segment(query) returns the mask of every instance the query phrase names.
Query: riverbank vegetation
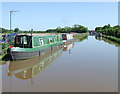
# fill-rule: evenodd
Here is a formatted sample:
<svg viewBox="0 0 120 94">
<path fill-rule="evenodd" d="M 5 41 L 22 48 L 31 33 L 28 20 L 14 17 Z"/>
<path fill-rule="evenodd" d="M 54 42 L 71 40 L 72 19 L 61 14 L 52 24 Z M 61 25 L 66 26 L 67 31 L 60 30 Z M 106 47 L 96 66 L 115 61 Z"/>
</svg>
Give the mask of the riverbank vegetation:
<svg viewBox="0 0 120 94">
<path fill-rule="evenodd" d="M 109 23 L 108 25 L 106 25 L 102 27 L 96 27 L 95 30 L 97 32 L 102 32 L 102 34 L 112 36 L 119 38 L 120 38 L 120 26 L 118 25 L 111 27 Z"/>
<path fill-rule="evenodd" d="M 103 37 L 116 42 L 119 43 L 120 43 L 120 26 L 118 25 L 111 27 L 109 23 L 108 25 L 106 25 L 102 27 L 96 27 L 95 30 L 97 32 L 99 32 L 103 34 L 102 37 L 103 35 Z"/>
<path fill-rule="evenodd" d="M 69 27 L 67 26 L 63 28 L 59 27 L 55 29 L 49 29 L 45 31 L 48 33 L 52 32 L 61 33 L 67 33 L 71 32 L 78 33 L 87 33 L 88 32 L 88 28 L 85 27 L 81 25 L 76 24 L 74 25 L 72 26 L 74 27 Z"/>
<path fill-rule="evenodd" d="M 89 33 L 83 33 L 79 34 L 75 34 L 75 40 L 79 40 L 79 41 L 87 37 L 88 37 Z"/>
</svg>

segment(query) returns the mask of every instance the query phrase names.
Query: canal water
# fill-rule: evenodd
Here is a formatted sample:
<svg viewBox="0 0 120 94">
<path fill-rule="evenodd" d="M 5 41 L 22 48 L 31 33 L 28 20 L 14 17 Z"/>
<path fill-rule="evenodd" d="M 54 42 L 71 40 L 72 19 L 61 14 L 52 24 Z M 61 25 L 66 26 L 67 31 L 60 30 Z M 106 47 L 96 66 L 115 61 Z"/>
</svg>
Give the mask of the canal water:
<svg viewBox="0 0 120 94">
<path fill-rule="evenodd" d="M 18 61 L 9 61 L 0 66 L 1 67 L 2 65 L 2 86 L 3 92 L 117 92 L 118 90 L 118 47 L 117 47 L 113 44 L 108 43 L 103 40 L 98 40 L 93 36 L 88 36 L 88 38 L 83 40 L 79 40 L 63 48 L 60 48 L 43 55 L 44 56 L 36 57 L 31 59 Z"/>
</svg>

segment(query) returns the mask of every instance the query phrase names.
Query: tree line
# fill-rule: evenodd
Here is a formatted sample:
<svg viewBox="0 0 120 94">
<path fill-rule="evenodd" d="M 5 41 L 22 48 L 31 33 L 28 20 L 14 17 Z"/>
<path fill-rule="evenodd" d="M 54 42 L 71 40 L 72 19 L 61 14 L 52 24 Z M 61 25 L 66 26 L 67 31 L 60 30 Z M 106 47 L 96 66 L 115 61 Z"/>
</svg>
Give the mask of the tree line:
<svg viewBox="0 0 120 94">
<path fill-rule="evenodd" d="M 111 27 L 109 23 L 108 25 L 106 25 L 102 27 L 96 27 L 95 30 L 96 32 L 100 32 L 105 35 L 108 35 L 113 36 L 119 38 L 120 38 L 120 26 L 118 25 Z"/>
<path fill-rule="evenodd" d="M 58 27 L 55 29 L 50 29 L 46 30 L 47 33 L 51 32 L 62 33 L 67 33 L 71 32 L 78 33 L 84 33 L 88 32 L 88 28 L 81 25 L 76 24 L 74 25 L 72 26 L 74 27 L 69 27 L 67 26 L 63 28 L 59 27 Z"/>
<path fill-rule="evenodd" d="M 74 25 L 72 26 L 74 27 L 69 27 L 67 26 L 63 28 L 59 27 L 58 27 L 55 29 L 49 29 L 45 31 L 33 31 L 33 33 L 67 33 L 71 32 L 78 33 L 84 33 L 88 32 L 88 28 L 81 25 L 76 24 Z M 10 30 L 4 28 L 0 28 L 2 31 L 2 33 L 8 33 L 13 32 L 11 33 L 15 32 L 26 33 L 31 33 L 31 30 L 27 31 L 22 31 L 18 29 L 20 28 L 15 28 L 15 29 L 10 31 Z"/>
<path fill-rule="evenodd" d="M 11 33 L 16 32 L 14 33 L 19 32 L 19 28 L 15 28 L 15 29 L 10 31 L 9 29 L 1 28 L 0 29 L 0 33 L 8 33 L 13 32 Z"/>
</svg>

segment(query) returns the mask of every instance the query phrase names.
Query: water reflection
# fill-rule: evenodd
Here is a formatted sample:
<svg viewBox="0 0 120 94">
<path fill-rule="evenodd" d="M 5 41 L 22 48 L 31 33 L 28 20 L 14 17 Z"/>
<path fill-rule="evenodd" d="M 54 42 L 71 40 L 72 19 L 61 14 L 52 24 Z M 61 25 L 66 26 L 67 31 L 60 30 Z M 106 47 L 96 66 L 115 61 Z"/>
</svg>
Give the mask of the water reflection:
<svg viewBox="0 0 120 94">
<path fill-rule="evenodd" d="M 120 45 L 119 43 L 112 41 L 103 37 L 96 37 L 94 38 L 100 41 L 103 40 L 103 41 L 108 43 L 111 44 L 116 45 L 114 46 L 119 47 Z"/>
<path fill-rule="evenodd" d="M 45 54 L 38 57 L 33 58 L 26 60 L 16 61 L 10 62 L 9 69 L 9 71 L 8 76 L 12 76 L 15 75 L 15 77 L 23 80 L 28 79 L 32 79 L 35 77 L 46 68 L 57 59 L 62 55 L 62 52 L 63 48 L 58 48 L 60 49 L 57 49 L 53 51 L 51 51 Z M 34 82 L 31 80 L 32 84 Z"/>
<path fill-rule="evenodd" d="M 114 46 L 119 47 L 120 45 L 119 43 L 111 41 L 111 40 L 105 38 L 101 39 L 110 44 L 116 45 Z"/>
<path fill-rule="evenodd" d="M 98 40 L 102 40 L 102 37 L 95 36 L 96 39 Z"/>
<path fill-rule="evenodd" d="M 38 57 L 33 58 L 26 60 L 15 61 L 11 61 L 9 65 L 9 71 L 8 76 L 10 76 L 10 77 L 14 75 L 15 75 L 15 77 L 23 80 L 28 79 L 32 79 L 45 69 L 47 67 L 56 60 L 62 55 L 62 51 L 66 51 L 69 50 L 69 55 L 70 53 L 70 49 L 74 47 L 74 43 L 72 43 L 68 45 L 63 46 L 65 47 L 63 48 L 59 48 L 53 51 L 51 51 L 45 54 Z M 32 80 L 31 82 L 33 82 Z"/>
<path fill-rule="evenodd" d="M 64 47 L 63 51 L 69 51 L 69 54 L 71 54 L 71 48 L 75 47 L 74 46 L 74 43 L 72 43 L 68 45 L 64 45 Z"/>
<path fill-rule="evenodd" d="M 77 42 L 82 42 L 83 40 L 88 39 L 88 36 L 85 36 L 85 37 L 78 39 Z"/>
</svg>

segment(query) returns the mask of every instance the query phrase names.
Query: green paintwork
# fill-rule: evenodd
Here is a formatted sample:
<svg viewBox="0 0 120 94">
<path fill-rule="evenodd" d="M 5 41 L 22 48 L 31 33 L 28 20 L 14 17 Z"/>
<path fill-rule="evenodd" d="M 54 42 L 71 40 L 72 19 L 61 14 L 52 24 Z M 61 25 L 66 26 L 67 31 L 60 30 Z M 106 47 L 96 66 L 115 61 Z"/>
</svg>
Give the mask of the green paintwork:
<svg viewBox="0 0 120 94">
<path fill-rule="evenodd" d="M 11 51 L 25 52 L 32 52 L 41 50 L 51 47 L 61 44 L 63 44 L 62 37 L 61 35 L 51 35 L 49 36 L 33 36 L 32 39 L 32 48 L 27 48 L 19 47 L 17 46 L 12 48 Z M 39 38 L 43 39 L 44 44 L 42 45 L 40 45 L 40 43 Z M 52 43 L 49 42 L 49 38 L 53 39 L 52 40 Z M 27 44 L 28 46 L 29 42 L 30 39 L 27 40 Z M 56 41 L 55 43 L 55 39 L 56 37 Z"/>
<path fill-rule="evenodd" d="M 34 47 L 39 46 L 40 46 L 39 39 L 40 38 L 42 38 L 44 41 L 45 46 L 46 44 L 50 44 L 49 39 L 50 38 L 52 38 L 52 42 L 55 43 L 55 39 L 56 37 L 56 42 L 59 42 L 59 40 L 60 36 L 58 35 L 54 35 L 50 36 L 33 36 L 33 45 Z M 62 40 L 63 39 L 60 40 L 61 42 Z"/>
</svg>

